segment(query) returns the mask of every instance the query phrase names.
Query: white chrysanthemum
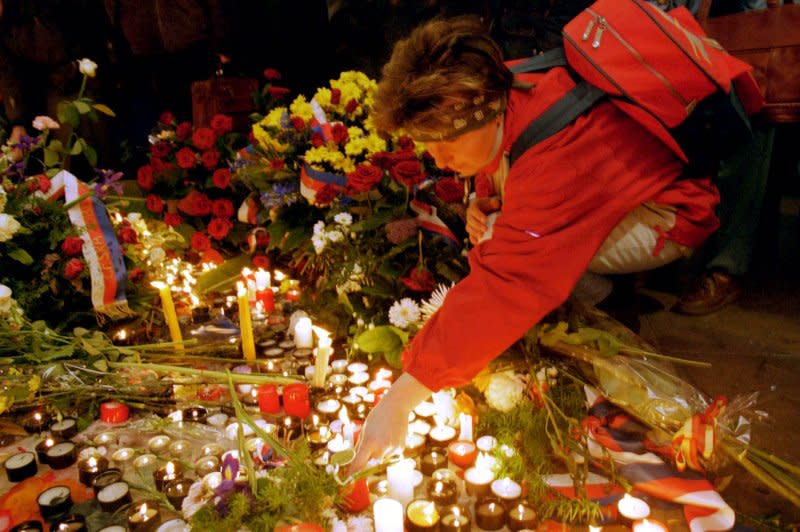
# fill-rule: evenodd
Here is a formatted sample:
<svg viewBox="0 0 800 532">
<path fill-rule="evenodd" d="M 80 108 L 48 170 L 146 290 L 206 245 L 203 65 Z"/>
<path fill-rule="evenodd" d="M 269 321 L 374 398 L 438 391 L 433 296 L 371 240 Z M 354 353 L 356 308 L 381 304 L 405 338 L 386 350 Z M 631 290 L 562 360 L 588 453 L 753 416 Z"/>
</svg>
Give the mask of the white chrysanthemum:
<svg viewBox="0 0 800 532">
<path fill-rule="evenodd" d="M 345 235 L 341 231 L 336 230 L 332 231 L 325 232 L 325 238 L 331 242 L 334 243 L 340 242 L 345 239 Z"/>
<path fill-rule="evenodd" d="M 348 226 L 352 224 L 353 220 L 352 215 L 346 212 L 340 212 L 334 216 L 334 221 L 339 224 L 343 226 Z"/>
<path fill-rule="evenodd" d="M 373 526 L 373 522 L 370 517 L 362 516 L 353 516 L 348 519 L 347 524 L 347 532 L 371 532 L 374 530 Z"/>
<path fill-rule="evenodd" d="M 316 253 L 319 254 L 326 248 L 327 240 L 324 235 L 313 235 L 311 240 Z"/>
<path fill-rule="evenodd" d="M 488 385 L 485 391 L 485 395 L 487 403 L 490 407 L 502 412 L 509 412 L 519 404 L 524 397 L 525 385 L 521 378 L 510 370 L 504 372 L 493 374 L 490 378 Z"/>
<path fill-rule="evenodd" d="M 318 221 L 313 227 L 313 235 L 323 235 L 325 230 L 325 223 L 322 221 Z"/>
<path fill-rule="evenodd" d="M 396 301 L 389 310 L 389 320 L 391 324 L 402 329 L 404 329 L 417 322 L 420 317 L 420 309 L 417 303 L 413 300 L 409 298 L 402 298 L 400 301 Z"/>
<path fill-rule="evenodd" d="M 204 493 L 202 481 L 197 480 L 190 487 L 187 496 L 183 500 L 181 509 L 183 517 L 187 521 L 201 508 L 207 503 L 208 498 L 208 494 Z"/>
<path fill-rule="evenodd" d="M 421 311 L 423 322 L 425 322 L 432 317 L 432 316 L 443 304 L 447 294 L 454 285 L 452 282 L 451 285 L 447 286 L 443 284 L 439 284 L 428 299 L 422 303 Z"/>
<path fill-rule="evenodd" d="M 0 214 L 0 242 L 4 242 L 12 238 L 17 231 L 21 228 L 21 224 L 12 216 L 7 214 Z"/>
</svg>

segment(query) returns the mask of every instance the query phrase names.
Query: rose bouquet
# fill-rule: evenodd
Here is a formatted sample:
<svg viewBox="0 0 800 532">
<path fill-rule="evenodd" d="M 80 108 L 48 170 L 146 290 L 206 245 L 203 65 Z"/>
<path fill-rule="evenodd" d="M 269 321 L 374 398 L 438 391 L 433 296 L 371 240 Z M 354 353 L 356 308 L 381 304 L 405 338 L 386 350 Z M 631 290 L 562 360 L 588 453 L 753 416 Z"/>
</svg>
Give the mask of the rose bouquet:
<svg viewBox="0 0 800 532">
<path fill-rule="evenodd" d="M 213 116 L 209 127 L 195 127 L 189 122 L 177 122 L 170 112 L 161 115 L 157 126 L 150 137 L 149 162 L 137 170 L 137 183 L 145 195 L 145 213 L 158 218 L 184 235 L 194 251 L 206 261 L 221 262 L 221 252 L 233 252 L 244 237 L 244 226 L 238 225 L 234 217 L 236 205 L 241 201 L 241 193 L 232 175 L 229 165 L 242 141 L 240 134 L 232 132 L 232 119 L 220 114 Z"/>
</svg>

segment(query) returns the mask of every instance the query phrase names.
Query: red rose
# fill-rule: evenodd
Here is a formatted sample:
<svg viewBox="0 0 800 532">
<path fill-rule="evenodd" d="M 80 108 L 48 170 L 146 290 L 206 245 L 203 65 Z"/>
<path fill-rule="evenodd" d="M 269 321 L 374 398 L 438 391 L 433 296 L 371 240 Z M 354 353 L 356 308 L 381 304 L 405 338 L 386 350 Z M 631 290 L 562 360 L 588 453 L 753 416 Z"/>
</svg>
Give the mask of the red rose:
<svg viewBox="0 0 800 532">
<path fill-rule="evenodd" d="M 159 214 L 163 211 L 164 207 L 164 203 L 160 197 L 154 194 L 149 194 L 146 199 L 146 208 L 151 212 L 155 214 Z"/>
<path fill-rule="evenodd" d="M 334 142 L 340 145 L 347 141 L 349 135 L 347 127 L 343 124 L 337 123 L 332 126 L 332 134 Z"/>
<path fill-rule="evenodd" d="M 77 278 L 84 270 L 84 262 L 80 259 L 76 258 L 72 258 L 66 263 L 64 273 L 64 277 L 69 280 Z"/>
<path fill-rule="evenodd" d="M 311 142 L 314 147 L 320 147 L 325 143 L 324 138 L 321 133 L 317 132 L 313 132 L 311 136 Z"/>
<path fill-rule="evenodd" d="M 291 116 L 291 123 L 293 127 L 294 127 L 297 132 L 302 131 L 305 127 L 305 123 L 303 119 L 301 117 L 297 116 L 293 116 L 292 118 Z"/>
<path fill-rule="evenodd" d="M 61 245 L 61 250 L 66 256 L 71 257 L 75 257 L 81 254 L 82 251 L 83 241 L 80 237 L 70 236 L 63 241 Z"/>
<path fill-rule="evenodd" d="M 201 252 L 206 251 L 211 248 L 211 243 L 208 237 L 202 232 L 197 231 L 193 235 L 191 241 L 191 247 L 195 250 Z"/>
<path fill-rule="evenodd" d="M 153 173 L 153 168 L 149 165 L 144 165 L 138 169 L 137 174 L 137 181 L 140 187 L 144 190 L 150 190 L 153 186 L 154 182 Z"/>
<path fill-rule="evenodd" d="M 171 227 L 176 227 L 182 224 L 183 220 L 182 216 L 178 213 L 167 213 L 164 218 L 164 223 Z"/>
<path fill-rule="evenodd" d="M 212 202 L 212 206 L 211 211 L 213 215 L 218 218 L 229 218 L 233 216 L 234 212 L 234 207 L 232 201 L 228 199 L 217 199 Z"/>
<path fill-rule="evenodd" d="M 48 177 L 44 174 L 39 174 L 34 176 L 29 180 L 27 185 L 29 192 L 33 193 L 38 190 L 43 193 L 45 193 L 49 191 L 51 187 L 51 183 Z"/>
<path fill-rule="evenodd" d="M 183 169 L 189 169 L 194 168 L 197 163 L 197 159 L 196 154 L 193 150 L 188 147 L 185 147 L 177 152 L 176 157 L 178 166 Z"/>
<path fill-rule="evenodd" d="M 129 280 L 134 283 L 137 284 L 142 281 L 145 275 L 145 271 L 141 268 L 133 268 L 128 274 Z"/>
<path fill-rule="evenodd" d="M 283 159 L 273 159 L 270 161 L 270 165 L 271 169 L 276 170 L 280 170 L 286 167 L 285 162 Z"/>
<path fill-rule="evenodd" d="M 431 272 L 424 268 L 416 267 L 411 270 L 407 276 L 401 278 L 401 282 L 412 291 L 419 292 L 431 292 L 435 286 L 435 280 Z"/>
<path fill-rule="evenodd" d="M 221 240 L 225 238 L 233 227 L 233 223 L 227 218 L 213 218 L 207 228 L 209 235 L 216 240 Z"/>
<path fill-rule="evenodd" d="M 263 70 L 263 75 L 266 80 L 272 81 L 276 80 L 280 80 L 282 76 L 278 70 L 271 68 L 267 68 Z"/>
<path fill-rule="evenodd" d="M 418 160 L 404 160 L 406 161 L 401 161 L 394 165 L 390 171 L 393 178 L 408 188 L 411 188 L 425 179 L 425 175 L 421 165 Z"/>
<path fill-rule="evenodd" d="M 337 88 L 332 88 L 331 91 L 331 104 L 336 105 L 340 104 L 341 96 L 341 90 Z"/>
<path fill-rule="evenodd" d="M 252 261 L 254 268 L 269 269 L 270 265 L 270 261 L 268 257 L 262 254 L 258 254 L 253 256 Z"/>
<path fill-rule="evenodd" d="M 118 236 L 119 240 L 123 243 L 130 244 L 136 244 L 138 241 L 138 236 L 136 232 L 133 228 L 129 227 L 123 227 L 118 231 Z"/>
<path fill-rule="evenodd" d="M 345 108 L 345 112 L 348 114 L 351 114 L 356 111 L 356 110 L 359 106 L 359 104 L 355 99 L 351 99 L 347 104 Z"/>
<path fill-rule="evenodd" d="M 151 158 L 150 165 L 154 176 L 158 176 L 162 175 L 173 168 L 173 164 L 165 161 L 159 158 Z"/>
<path fill-rule="evenodd" d="M 384 172 L 380 167 L 369 164 L 359 164 L 354 172 L 348 175 L 347 186 L 349 191 L 356 193 L 360 193 L 368 191 L 381 181 Z"/>
<path fill-rule="evenodd" d="M 326 184 L 316 193 L 315 200 L 315 204 L 319 206 L 324 206 L 328 205 L 337 197 L 338 193 L 334 187 L 330 184 Z"/>
<path fill-rule="evenodd" d="M 192 140 L 195 146 L 200 150 L 207 150 L 213 147 L 213 146 L 216 141 L 216 135 L 212 129 L 205 127 L 200 127 L 195 130 L 192 137 Z"/>
<path fill-rule="evenodd" d="M 212 118 L 210 122 L 211 129 L 218 135 L 223 135 L 231 131 L 233 127 L 233 123 L 232 118 L 226 115 L 222 114 L 215 114 Z"/>
<path fill-rule="evenodd" d="M 176 119 L 175 118 L 173 114 L 169 111 L 165 111 L 160 115 L 159 122 L 162 124 L 166 125 L 170 125 L 174 123 Z"/>
<path fill-rule="evenodd" d="M 269 233 L 265 231 L 259 231 L 256 237 L 256 245 L 259 247 L 265 248 L 269 246 L 271 238 Z"/>
<path fill-rule="evenodd" d="M 410 136 L 405 135 L 398 138 L 398 143 L 402 151 L 415 151 L 415 144 L 413 140 Z"/>
<path fill-rule="evenodd" d="M 281 100 L 288 96 L 290 92 L 289 88 L 278 86 L 271 86 L 268 88 L 268 92 L 271 97 L 277 100 Z"/>
<path fill-rule="evenodd" d="M 200 192 L 194 190 L 178 202 L 178 209 L 182 212 L 190 216 L 205 216 L 211 213 L 211 202 L 208 197 L 208 196 Z"/>
<path fill-rule="evenodd" d="M 395 151 L 388 154 L 389 159 L 390 167 L 402 161 L 412 161 L 419 162 L 416 153 L 412 150 L 401 150 L 399 151 Z"/>
<path fill-rule="evenodd" d="M 170 147 L 168 143 L 164 142 L 158 142 L 150 146 L 150 151 L 153 157 L 163 158 L 168 156 L 170 152 Z"/>
<path fill-rule="evenodd" d="M 186 140 L 192 136 L 192 125 L 188 122 L 181 122 L 175 129 L 175 136 L 180 140 Z"/>
<path fill-rule="evenodd" d="M 392 165 L 392 161 L 390 153 L 385 151 L 379 151 L 381 152 L 376 152 L 370 156 L 369 161 L 374 165 L 376 165 L 385 170 L 390 169 Z"/>
<path fill-rule="evenodd" d="M 231 179 L 231 173 L 229 169 L 225 168 L 221 168 L 214 171 L 212 176 L 212 180 L 214 184 L 217 188 L 224 189 L 228 187 L 230 183 Z"/>
<path fill-rule="evenodd" d="M 213 170 L 216 167 L 220 160 L 221 155 L 220 152 L 215 149 L 211 149 L 203 152 L 201 156 L 201 161 L 204 167 L 209 170 Z"/>
<path fill-rule="evenodd" d="M 435 185 L 434 190 L 439 199 L 446 203 L 455 203 L 459 202 L 463 199 L 464 191 L 464 187 L 455 179 L 451 177 L 447 177 L 439 180 Z"/>
</svg>

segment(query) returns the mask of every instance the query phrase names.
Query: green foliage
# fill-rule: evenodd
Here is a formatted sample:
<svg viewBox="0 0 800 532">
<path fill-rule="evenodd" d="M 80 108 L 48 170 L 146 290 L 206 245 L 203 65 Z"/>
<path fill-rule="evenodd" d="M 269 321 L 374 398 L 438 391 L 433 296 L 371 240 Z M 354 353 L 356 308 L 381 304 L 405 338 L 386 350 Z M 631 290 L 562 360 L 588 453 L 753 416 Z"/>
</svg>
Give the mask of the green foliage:
<svg viewBox="0 0 800 532">
<path fill-rule="evenodd" d="M 374 327 L 363 332 L 355 338 L 355 342 L 360 350 L 370 354 L 378 353 L 382 353 L 389 364 L 396 368 L 402 367 L 400 357 L 404 346 L 408 340 L 408 333 L 396 327 L 385 325 Z"/>
</svg>

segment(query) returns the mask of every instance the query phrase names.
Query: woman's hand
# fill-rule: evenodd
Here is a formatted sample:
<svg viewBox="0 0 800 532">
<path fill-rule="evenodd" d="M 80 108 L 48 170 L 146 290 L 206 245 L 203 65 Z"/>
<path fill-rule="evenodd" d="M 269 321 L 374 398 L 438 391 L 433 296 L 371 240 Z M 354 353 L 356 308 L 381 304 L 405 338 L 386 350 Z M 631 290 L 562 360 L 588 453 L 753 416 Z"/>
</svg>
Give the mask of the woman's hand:
<svg viewBox="0 0 800 532">
<path fill-rule="evenodd" d="M 350 466 L 350 474 L 354 474 L 365 467 L 370 459 L 382 459 L 385 453 L 403 449 L 405 445 L 409 413 L 421 402 L 429 398 L 432 392 L 409 374 L 403 373 L 368 416 L 362 429 L 356 455 Z"/>
<path fill-rule="evenodd" d="M 467 209 L 466 229 L 469 235 L 470 241 L 473 245 L 477 245 L 484 234 L 487 230 L 487 219 L 489 215 L 500 210 L 501 202 L 499 196 L 493 196 L 486 198 L 476 198 L 471 201 Z"/>
</svg>

